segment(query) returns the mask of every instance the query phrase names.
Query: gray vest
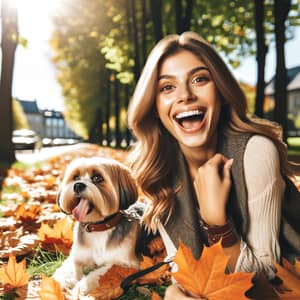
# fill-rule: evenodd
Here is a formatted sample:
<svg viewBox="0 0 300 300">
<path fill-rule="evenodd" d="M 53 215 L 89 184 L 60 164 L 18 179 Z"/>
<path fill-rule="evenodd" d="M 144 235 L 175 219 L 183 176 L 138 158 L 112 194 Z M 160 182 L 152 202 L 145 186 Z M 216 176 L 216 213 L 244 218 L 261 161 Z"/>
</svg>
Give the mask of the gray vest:
<svg viewBox="0 0 300 300">
<path fill-rule="evenodd" d="M 194 255 L 197 259 L 202 251 L 204 241 L 199 224 L 199 217 L 196 199 L 186 163 L 182 154 L 178 155 L 178 168 L 176 172 L 177 176 L 173 178 L 172 185 L 174 188 L 180 185 L 181 189 L 176 195 L 176 201 L 174 211 L 169 221 L 166 225 L 166 229 L 177 248 L 179 240 L 192 249 Z M 223 154 L 227 157 L 235 159 L 232 168 L 232 186 L 227 206 L 227 210 L 232 217 L 237 229 L 245 241 L 247 241 L 248 224 L 249 220 L 247 200 L 247 193 L 244 174 L 243 158 L 246 145 L 251 135 L 246 133 L 229 133 L 219 138 L 220 141 L 216 151 Z M 287 179 L 287 193 L 290 193 L 289 198 L 293 201 L 283 201 L 282 220 L 280 235 L 280 244 L 283 256 L 290 258 L 293 256 L 300 256 L 300 220 L 300 193 L 295 188 L 290 192 L 290 181 Z M 295 222 L 291 224 L 291 214 L 296 215 L 296 228 Z"/>
</svg>

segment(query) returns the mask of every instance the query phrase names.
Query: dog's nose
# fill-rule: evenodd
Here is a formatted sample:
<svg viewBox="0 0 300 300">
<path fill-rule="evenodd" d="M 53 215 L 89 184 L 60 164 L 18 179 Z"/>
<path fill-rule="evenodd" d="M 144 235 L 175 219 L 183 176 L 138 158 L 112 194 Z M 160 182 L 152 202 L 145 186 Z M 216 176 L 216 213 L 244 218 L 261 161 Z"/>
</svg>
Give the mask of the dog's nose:
<svg viewBox="0 0 300 300">
<path fill-rule="evenodd" d="M 79 193 L 83 191 L 86 187 L 86 184 L 85 184 L 81 182 L 78 182 L 74 184 L 73 188 L 74 192 Z"/>
</svg>

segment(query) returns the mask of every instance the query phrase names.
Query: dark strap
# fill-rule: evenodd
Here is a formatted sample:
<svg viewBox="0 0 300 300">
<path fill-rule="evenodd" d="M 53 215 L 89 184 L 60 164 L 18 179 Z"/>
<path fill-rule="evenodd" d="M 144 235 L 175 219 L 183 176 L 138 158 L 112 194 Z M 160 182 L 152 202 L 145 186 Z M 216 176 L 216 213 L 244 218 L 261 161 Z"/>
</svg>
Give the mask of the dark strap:
<svg viewBox="0 0 300 300">
<path fill-rule="evenodd" d="M 149 273 L 154 271 L 164 265 L 170 263 L 170 261 L 162 261 L 152 266 L 137 272 L 130 275 L 124 279 L 121 283 L 121 288 L 125 291 L 127 291 L 130 286 L 131 283 L 138 278 L 143 276 Z"/>
<path fill-rule="evenodd" d="M 120 222 L 123 217 L 123 215 L 120 211 L 108 217 L 101 221 L 94 223 L 81 223 L 81 224 L 86 231 L 89 232 L 98 231 L 96 232 L 104 231 L 110 229 L 115 226 Z"/>
</svg>

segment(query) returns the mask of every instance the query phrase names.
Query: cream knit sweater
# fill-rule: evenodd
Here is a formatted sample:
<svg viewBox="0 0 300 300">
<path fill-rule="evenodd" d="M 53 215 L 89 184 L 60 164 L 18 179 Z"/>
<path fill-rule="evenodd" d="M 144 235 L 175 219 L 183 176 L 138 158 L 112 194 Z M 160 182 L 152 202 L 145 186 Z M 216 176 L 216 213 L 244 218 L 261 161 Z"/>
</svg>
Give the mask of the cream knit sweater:
<svg viewBox="0 0 300 300">
<path fill-rule="evenodd" d="M 281 204 L 285 187 L 284 181 L 280 173 L 280 167 L 278 151 L 271 140 L 263 136 L 253 135 L 249 140 L 246 146 L 244 157 L 244 167 L 245 179 L 248 196 L 249 218 L 249 233 L 247 237 L 247 241 L 241 241 L 240 254 L 236 266 L 235 271 L 243 271 L 247 272 L 260 271 L 264 270 L 268 278 L 274 277 L 274 268 L 271 262 L 280 260 L 280 248 L 278 239 L 281 213 Z"/>
</svg>

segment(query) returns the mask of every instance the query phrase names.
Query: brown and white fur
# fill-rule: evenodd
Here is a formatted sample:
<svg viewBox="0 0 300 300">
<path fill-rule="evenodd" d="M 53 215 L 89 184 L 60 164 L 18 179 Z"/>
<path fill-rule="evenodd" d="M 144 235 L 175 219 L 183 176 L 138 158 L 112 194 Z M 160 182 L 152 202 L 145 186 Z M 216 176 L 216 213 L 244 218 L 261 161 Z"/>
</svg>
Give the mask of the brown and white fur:
<svg viewBox="0 0 300 300">
<path fill-rule="evenodd" d="M 104 274 L 113 264 L 124 265 L 132 267 L 138 267 L 138 260 L 135 252 L 137 237 L 139 230 L 139 222 L 130 220 L 123 216 L 119 223 L 113 227 L 104 231 L 99 231 L 87 232 L 84 227 L 84 224 L 94 224 L 120 211 L 126 209 L 137 200 L 137 188 L 134 180 L 125 166 L 115 160 L 97 157 L 92 158 L 79 158 L 70 163 L 66 170 L 61 186 L 58 197 L 58 203 L 62 211 L 68 214 L 72 214 L 76 220 L 73 236 L 73 245 L 69 256 L 53 276 L 61 284 L 63 288 L 74 288 L 74 291 L 87 294 L 98 286 L 99 276 Z M 84 269 L 94 267 L 95 269 L 85 276 Z"/>
</svg>

